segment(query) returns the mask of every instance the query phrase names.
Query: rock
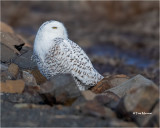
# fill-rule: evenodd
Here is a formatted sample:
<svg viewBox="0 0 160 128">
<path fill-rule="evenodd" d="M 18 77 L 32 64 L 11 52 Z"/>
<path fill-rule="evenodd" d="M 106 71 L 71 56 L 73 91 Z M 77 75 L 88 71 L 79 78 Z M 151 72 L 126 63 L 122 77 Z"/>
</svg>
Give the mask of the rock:
<svg viewBox="0 0 160 128">
<path fill-rule="evenodd" d="M 126 122 L 122 120 L 116 119 L 109 119 L 108 122 L 107 127 L 137 127 L 137 125 L 135 123 L 131 122 Z"/>
<path fill-rule="evenodd" d="M 98 84 L 91 89 L 94 93 L 101 93 L 108 89 L 112 88 L 121 84 L 129 79 L 127 76 L 122 74 L 122 75 L 107 76 L 101 80 L 101 81 L 97 83 Z"/>
<path fill-rule="evenodd" d="M 19 68 L 24 69 L 34 69 L 37 65 L 35 64 L 37 63 L 32 60 L 33 51 L 32 50 L 28 50 L 27 52 L 15 58 L 13 62 L 19 66 Z"/>
<path fill-rule="evenodd" d="M 21 76 L 19 72 L 19 68 L 16 64 L 12 63 L 8 66 L 10 67 L 7 67 L 4 69 L 8 68 L 6 69 L 8 70 L 1 70 L 1 81 L 4 82 L 7 80 L 10 80 L 21 79 Z"/>
<path fill-rule="evenodd" d="M 1 61 L 3 62 L 7 62 L 7 63 L 12 61 L 16 56 L 17 58 L 17 55 L 20 55 L 20 51 L 25 43 L 22 39 L 20 39 L 15 33 L 11 33 L 2 31 L 0 32 L 1 34 L 1 42 L 0 40 L 1 46 L 1 51 L 2 49 L 1 54 Z"/>
<path fill-rule="evenodd" d="M 14 53 L 20 54 L 20 52 L 18 51 L 20 51 L 22 47 L 25 43 L 24 44 L 23 40 L 20 39 L 16 34 L 12 33 L 1 32 L 1 43 L 9 48 L 14 51 Z M 19 49 L 15 48 L 19 46 Z M 20 47 L 21 45 L 21 48 Z"/>
<path fill-rule="evenodd" d="M 8 66 L 4 64 L 1 63 L 0 65 L 0 69 L 1 71 L 5 71 L 8 70 Z"/>
<path fill-rule="evenodd" d="M 9 93 L 22 93 L 24 89 L 24 81 L 22 80 L 6 80 L 5 84 L 4 82 L 1 82 L 1 87 L 0 90 L 1 88 L 0 92 Z"/>
<path fill-rule="evenodd" d="M 160 111 L 159 113 L 159 100 L 158 102 L 151 113 L 152 114 L 150 114 L 147 116 L 145 118 L 143 123 L 140 123 L 140 126 L 147 127 L 159 127 L 160 126 L 159 115 Z"/>
<path fill-rule="evenodd" d="M 106 90 L 105 92 L 109 91 L 114 93 L 120 97 L 124 96 L 127 92 L 133 88 L 139 87 L 143 85 L 148 86 L 153 86 L 151 85 L 156 86 L 153 82 L 147 79 L 141 75 L 136 75 L 136 76 L 132 78 L 121 84 L 120 85 L 110 89 Z"/>
<path fill-rule="evenodd" d="M 14 33 L 13 29 L 12 28 L 12 27 L 1 21 L 0 22 L 0 27 L 1 25 L 0 31 L 12 33 Z"/>
<path fill-rule="evenodd" d="M 11 49 L 5 45 L 1 43 L 0 42 L 1 48 L 1 60 L 0 58 L 1 62 L 8 63 L 12 61 L 13 59 L 17 57 L 17 54 L 14 53 L 14 50 Z"/>
<path fill-rule="evenodd" d="M 157 101 L 159 96 L 158 89 L 156 86 L 144 86 L 146 85 L 139 87 L 133 89 L 128 92 L 128 94 L 123 97 L 119 103 L 117 107 L 117 111 L 118 115 L 122 115 L 125 118 L 130 118 L 136 121 L 138 125 L 143 124 L 144 119 L 146 115 L 143 114 L 146 113 L 150 113 L 151 111 L 151 110 Z"/>
<path fill-rule="evenodd" d="M 28 47 L 32 48 L 32 45 L 24 38 L 20 35 L 18 34 L 17 36 L 26 44 L 23 46 Z M 34 41 L 33 40 L 33 42 L 34 42 Z"/>
<path fill-rule="evenodd" d="M 84 100 L 93 100 L 95 98 L 96 94 L 95 94 L 89 90 L 85 91 L 83 91 L 81 92 L 83 97 L 86 99 Z"/>
<path fill-rule="evenodd" d="M 117 118 L 116 113 L 109 108 L 105 107 L 105 113 L 106 113 L 105 117 L 108 118 L 113 118 L 111 119 Z"/>
<path fill-rule="evenodd" d="M 55 105 L 56 109 L 61 110 L 63 107 L 63 105 L 56 105 L 56 107 Z"/>
<path fill-rule="evenodd" d="M 83 97 L 85 96 L 79 96 L 72 104 L 72 106 L 73 108 L 80 109 L 80 105 L 81 106 L 87 102 L 87 100 Z"/>
<path fill-rule="evenodd" d="M 158 92 L 158 88 L 155 86 L 144 86 L 131 90 L 130 91 L 128 95 L 124 97 L 124 103 L 126 104 L 124 104 L 128 112 L 135 112 L 133 111 L 138 112 L 149 112 L 153 105 L 158 99 L 159 95 Z"/>
<path fill-rule="evenodd" d="M 66 105 L 70 105 L 77 97 L 81 95 L 81 94 L 75 82 L 73 77 L 71 76 L 73 75 L 67 74 L 58 74 L 56 75 L 49 80 L 51 81 L 48 81 L 45 83 L 41 85 L 41 94 L 42 96 L 48 104 L 52 105 L 56 103 L 64 104 Z"/>
<path fill-rule="evenodd" d="M 87 91 L 81 91 L 81 96 L 80 96 L 73 102 L 72 107 L 79 109 L 80 106 L 84 104 L 88 101 L 90 101 L 94 100 L 94 99 L 96 95 L 97 94 L 95 94 L 91 91 L 89 90 L 85 90 Z"/>
<path fill-rule="evenodd" d="M 7 80 L 12 80 L 13 78 L 13 77 L 9 72 L 8 70 L 4 70 L 6 71 L 1 71 L 1 75 L 0 73 L 1 77 L 1 82 L 5 82 Z"/>
<path fill-rule="evenodd" d="M 25 93 L 29 93 L 33 95 L 38 95 L 36 94 L 40 95 L 38 94 L 40 90 L 40 86 L 25 86 L 24 93 L 27 92 Z"/>
<path fill-rule="evenodd" d="M 19 74 L 19 69 L 18 65 L 17 65 L 13 63 L 12 62 L 9 66 L 8 70 L 10 74 L 11 74 L 13 78 L 17 78 L 18 72 Z"/>
<path fill-rule="evenodd" d="M 39 85 L 45 83 L 47 80 L 40 72 L 38 69 L 35 69 L 31 71 L 32 74 L 36 80 L 37 84 Z"/>
<path fill-rule="evenodd" d="M 97 94 L 95 94 L 91 91 L 89 90 L 85 90 L 87 91 L 82 91 L 81 94 L 81 96 L 76 99 L 72 105 L 72 107 L 76 108 L 77 109 L 81 108 L 79 107 L 81 106 L 87 102 L 87 101 L 91 101 L 94 100 L 94 99 L 96 95 Z"/>
<path fill-rule="evenodd" d="M 27 109 L 25 108 L 34 109 L 49 109 L 51 107 L 48 105 L 41 105 L 31 104 L 23 103 L 19 103 L 21 104 L 16 104 L 13 106 L 19 109 L 25 109 L 23 108 Z"/>
<path fill-rule="evenodd" d="M 106 113 L 105 110 L 105 108 L 97 102 L 93 101 L 89 101 L 87 102 L 83 105 L 80 107 L 81 112 L 86 115 L 94 116 L 99 117 L 105 117 Z"/>
<path fill-rule="evenodd" d="M 120 85 L 122 83 L 123 83 L 129 79 L 129 77 L 123 74 L 119 74 L 121 75 L 116 75 L 110 76 L 108 77 L 109 81 L 113 87 Z"/>
<path fill-rule="evenodd" d="M 112 118 L 116 117 L 115 113 L 111 110 L 108 108 L 106 108 L 99 103 L 95 101 L 89 101 L 87 102 L 83 105 L 80 106 L 80 110 L 84 115 L 88 115 L 98 117 L 105 118 L 107 116 L 112 117 Z"/>
<path fill-rule="evenodd" d="M 36 81 L 34 77 L 31 73 L 26 71 L 22 71 L 23 79 L 25 81 L 25 85 L 30 86 L 37 86 L 37 85 Z"/>
<path fill-rule="evenodd" d="M 119 102 L 120 98 L 115 94 L 111 92 L 106 92 L 108 93 L 97 94 L 95 98 L 95 100 L 101 104 L 114 110 L 117 106 Z"/>
<path fill-rule="evenodd" d="M 37 104 L 43 104 L 43 100 L 36 90 L 35 91 L 34 93 L 30 92 L 27 91 L 29 90 L 24 90 L 24 92 L 20 94 L 18 93 L 4 93 L 1 97 L 4 101 L 9 102 L 13 103 L 11 104 L 18 103 L 22 103 Z"/>
</svg>

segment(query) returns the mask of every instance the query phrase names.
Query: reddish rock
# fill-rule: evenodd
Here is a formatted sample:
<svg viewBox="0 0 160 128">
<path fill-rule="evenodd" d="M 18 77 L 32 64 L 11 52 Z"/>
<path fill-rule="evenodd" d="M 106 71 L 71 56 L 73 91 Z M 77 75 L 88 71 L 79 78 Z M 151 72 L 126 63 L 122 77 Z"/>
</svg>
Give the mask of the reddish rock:
<svg viewBox="0 0 160 128">
<path fill-rule="evenodd" d="M 97 83 L 97 85 L 92 88 L 91 91 L 93 91 L 95 93 L 101 93 L 109 89 L 119 85 L 123 83 L 124 82 L 129 79 L 127 76 L 122 74 L 122 75 L 107 76 L 101 80 L 101 81 Z"/>
<path fill-rule="evenodd" d="M 24 81 L 22 80 L 6 80 L 5 84 L 4 82 L 1 82 L 1 85 L 0 90 L 1 88 L 0 92 L 9 93 L 22 93 L 24 89 L 25 85 L 24 86 Z"/>
<path fill-rule="evenodd" d="M 85 100 L 93 100 L 95 98 L 96 94 L 95 95 L 92 91 L 88 90 L 87 91 L 83 91 L 81 92 L 83 97 L 84 97 Z"/>
<path fill-rule="evenodd" d="M 1 21 L 0 20 L 0 24 L 1 28 L 0 26 L 0 31 L 12 33 L 14 33 L 13 29 L 12 28 L 12 27 L 5 23 Z"/>
<path fill-rule="evenodd" d="M 36 79 L 36 83 L 39 85 L 45 83 L 47 80 L 40 72 L 38 69 L 35 69 L 31 71 L 31 73 L 34 77 Z"/>
<path fill-rule="evenodd" d="M 8 70 L 10 74 L 11 74 L 13 78 L 17 78 L 18 72 L 19 74 L 19 69 L 18 65 L 17 65 L 13 63 L 12 62 L 9 66 Z"/>
</svg>

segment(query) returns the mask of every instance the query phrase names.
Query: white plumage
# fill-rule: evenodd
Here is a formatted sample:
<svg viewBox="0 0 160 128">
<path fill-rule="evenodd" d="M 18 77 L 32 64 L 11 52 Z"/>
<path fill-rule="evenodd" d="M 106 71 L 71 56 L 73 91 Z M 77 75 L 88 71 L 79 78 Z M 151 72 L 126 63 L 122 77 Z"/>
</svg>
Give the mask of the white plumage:
<svg viewBox="0 0 160 128">
<path fill-rule="evenodd" d="M 97 82 L 104 78 L 103 77 L 103 76 L 98 73 L 94 68 L 88 57 L 82 49 L 75 43 L 68 39 L 67 31 L 66 30 L 63 24 L 57 21 L 48 21 L 44 23 L 43 23 L 39 29 L 35 39 L 34 46 L 34 57 L 37 63 L 39 69 L 42 74 L 48 79 L 58 73 L 71 73 L 74 78 L 80 90 L 84 90 L 89 88 L 90 86 L 94 86 Z"/>
</svg>

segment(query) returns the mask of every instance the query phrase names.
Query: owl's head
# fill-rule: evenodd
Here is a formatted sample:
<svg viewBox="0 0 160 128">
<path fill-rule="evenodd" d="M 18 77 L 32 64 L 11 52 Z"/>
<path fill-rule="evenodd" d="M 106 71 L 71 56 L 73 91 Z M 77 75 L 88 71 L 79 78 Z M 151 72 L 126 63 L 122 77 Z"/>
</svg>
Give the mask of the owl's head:
<svg viewBox="0 0 160 128">
<path fill-rule="evenodd" d="M 63 38 L 68 38 L 68 35 L 66 29 L 62 23 L 58 21 L 51 20 L 51 21 L 44 22 L 40 27 L 39 30 L 40 33 L 44 33 L 42 34 L 46 36 L 46 37 L 50 35 L 50 36 L 54 38 L 58 37 Z"/>
<path fill-rule="evenodd" d="M 45 55 L 48 50 L 54 43 L 54 38 L 61 38 L 65 39 L 68 38 L 67 32 L 63 24 L 60 22 L 52 20 L 53 21 L 48 21 L 42 24 L 39 29 L 36 36 L 34 43 L 34 51 L 35 53 L 40 55 L 41 59 L 44 60 L 45 56 Z"/>
</svg>

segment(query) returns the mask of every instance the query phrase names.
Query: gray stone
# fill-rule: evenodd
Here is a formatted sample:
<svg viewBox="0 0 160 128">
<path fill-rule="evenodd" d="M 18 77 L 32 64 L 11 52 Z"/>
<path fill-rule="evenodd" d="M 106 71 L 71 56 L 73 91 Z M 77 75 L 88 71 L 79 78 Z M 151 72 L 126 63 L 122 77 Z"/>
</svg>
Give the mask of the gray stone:
<svg viewBox="0 0 160 128">
<path fill-rule="evenodd" d="M 159 127 L 160 126 L 159 113 L 160 113 L 159 110 L 159 100 L 158 102 L 151 113 L 152 114 L 146 115 L 146 116 L 143 123 L 141 123 L 141 126 L 148 127 Z"/>
<path fill-rule="evenodd" d="M 33 51 L 32 50 L 28 50 L 28 51 L 21 55 L 17 57 L 16 56 L 16 60 L 15 58 L 13 62 L 18 65 L 21 69 L 34 69 L 37 65 L 35 64 L 37 63 L 33 61 L 35 60 L 32 60 Z"/>
<path fill-rule="evenodd" d="M 12 80 L 13 78 L 13 77 L 9 72 L 8 70 L 4 70 L 6 71 L 1 71 L 1 75 L 0 73 L 1 77 L 1 81 L 4 82 L 7 80 Z"/>
<path fill-rule="evenodd" d="M 84 104 L 80 105 L 80 110 L 82 113 L 83 114 L 89 116 L 101 117 L 105 117 L 106 115 L 105 107 L 98 103 L 99 102 L 93 101 L 89 101 Z"/>
<path fill-rule="evenodd" d="M 133 127 L 137 127 L 137 125 L 135 123 L 131 122 L 127 122 L 122 120 L 116 119 L 109 119 L 107 126 L 108 127 L 129 127 L 127 128 Z"/>
<path fill-rule="evenodd" d="M 107 117 L 111 118 L 115 118 L 116 116 L 116 115 L 111 109 L 107 108 L 95 100 L 91 100 L 93 101 L 88 101 L 85 103 L 80 105 L 79 108 L 77 107 L 75 108 L 79 109 L 80 109 L 81 113 L 88 116 L 93 116 L 103 118 L 107 118 Z"/>
<path fill-rule="evenodd" d="M 8 70 L 8 65 L 2 64 L 1 62 L 0 66 L 0 70 L 3 71 L 4 71 Z"/>
<path fill-rule="evenodd" d="M 1 48 L 1 60 L 2 62 L 6 62 L 8 63 L 12 61 L 12 59 L 13 61 L 16 56 L 17 58 L 17 55 L 20 55 L 20 51 L 24 45 L 26 43 L 14 33 L 11 33 L 2 31 L 0 32 L 1 34 L 1 42 L 0 40 Z"/>
<path fill-rule="evenodd" d="M 30 86 L 37 86 L 36 80 L 33 75 L 29 72 L 25 71 L 22 71 L 23 79 L 25 81 L 25 85 Z"/>
<path fill-rule="evenodd" d="M 36 104 L 43 103 L 43 99 L 40 97 L 38 93 L 34 93 L 34 94 L 26 91 L 25 92 L 21 94 L 19 94 L 15 93 L 17 94 L 5 93 L 0 97 L 4 100 L 2 101 L 11 102 L 12 104 L 15 103 L 32 103 Z"/>
<path fill-rule="evenodd" d="M 123 95 L 127 94 L 127 92 L 133 88 L 139 87 L 143 85 L 144 86 L 153 86 L 151 85 L 156 86 L 152 81 L 146 78 L 141 75 L 136 75 L 136 76 L 132 78 L 121 84 L 120 85 L 110 89 L 106 90 L 105 92 L 109 91 L 114 93 L 120 97 L 125 96 Z"/>
<path fill-rule="evenodd" d="M 45 83 L 41 85 L 41 93 L 42 97 L 44 97 L 47 102 L 52 105 L 56 103 L 69 104 L 73 102 L 77 97 L 81 95 L 81 94 L 74 80 L 74 79 L 71 74 L 58 74 L 56 75 L 49 80 L 51 81 L 48 81 Z"/>
<path fill-rule="evenodd" d="M 143 87 L 139 87 L 130 91 L 124 98 L 124 103 L 125 107 L 128 112 L 149 112 L 152 107 L 156 101 L 157 101 L 159 96 L 158 89 L 156 86 L 141 86 Z"/>
<path fill-rule="evenodd" d="M 129 91 L 127 95 L 126 95 L 122 98 L 117 106 L 116 112 L 117 110 L 118 115 L 121 115 L 123 118 L 130 119 L 134 120 L 139 126 L 142 126 L 143 123 L 149 114 L 145 114 L 147 113 L 151 113 L 152 109 L 158 100 L 159 96 L 158 87 L 154 86 L 145 86 L 145 85 L 133 89 Z"/>
<path fill-rule="evenodd" d="M 78 97 L 74 102 L 73 101 L 72 107 L 76 107 L 74 108 L 79 109 L 81 105 L 85 104 L 87 101 L 83 96 Z"/>
<path fill-rule="evenodd" d="M 14 51 L 14 53 L 20 54 L 20 52 L 19 52 L 22 48 L 24 46 L 25 42 L 14 33 L 10 33 L 2 31 L 1 33 L 0 31 L 1 35 L 1 43 L 3 44 Z"/>
<path fill-rule="evenodd" d="M 13 52 L 15 51 L 11 49 L 5 45 L 1 43 L 0 42 L 1 48 L 1 62 L 9 63 L 10 62 L 16 57 L 17 57 L 17 54 Z"/>
<path fill-rule="evenodd" d="M 97 101 L 101 104 L 105 106 L 114 110 L 114 108 L 115 110 L 117 106 L 120 99 L 117 95 L 111 92 L 106 92 L 108 93 L 104 93 L 98 94 L 96 95 L 95 100 Z"/>
</svg>

